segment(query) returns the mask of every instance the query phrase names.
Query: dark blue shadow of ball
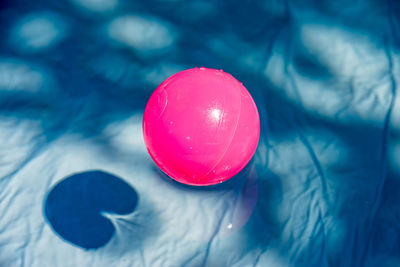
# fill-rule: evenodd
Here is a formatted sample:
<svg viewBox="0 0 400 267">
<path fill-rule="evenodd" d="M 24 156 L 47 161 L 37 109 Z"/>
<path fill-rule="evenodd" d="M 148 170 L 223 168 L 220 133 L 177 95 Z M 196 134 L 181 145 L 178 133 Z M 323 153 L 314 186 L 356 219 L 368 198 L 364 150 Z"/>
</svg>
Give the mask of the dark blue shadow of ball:
<svg viewBox="0 0 400 267">
<path fill-rule="evenodd" d="M 106 244 L 111 238 L 115 231 L 114 226 L 110 220 L 102 215 L 102 212 L 117 214 L 128 214 L 134 211 L 138 202 L 138 194 L 129 184 L 113 175 L 100 171 L 90 171 L 72 175 L 66 178 L 54 186 L 49 193 L 45 202 L 44 209 L 45 216 L 54 231 L 64 239 L 76 245 L 85 249 L 96 249 Z"/>
</svg>

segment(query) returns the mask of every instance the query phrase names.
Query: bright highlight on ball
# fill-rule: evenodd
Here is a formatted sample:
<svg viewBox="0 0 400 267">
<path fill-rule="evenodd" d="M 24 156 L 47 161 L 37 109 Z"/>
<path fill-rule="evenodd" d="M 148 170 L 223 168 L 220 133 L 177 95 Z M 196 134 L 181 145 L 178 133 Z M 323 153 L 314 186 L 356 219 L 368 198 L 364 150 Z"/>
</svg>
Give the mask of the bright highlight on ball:
<svg viewBox="0 0 400 267">
<path fill-rule="evenodd" d="M 154 92 L 150 98 L 144 111 L 143 126 L 144 140 L 149 153 L 159 168 L 173 179 L 184 184 L 200 186 L 217 184 L 231 178 L 242 170 L 251 159 L 257 147 L 260 133 L 260 123 L 258 111 L 253 99 L 245 87 L 231 75 L 220 70 L 204 68 L 195 68 L 179 72 L 166 79 Z"/>
</svg>

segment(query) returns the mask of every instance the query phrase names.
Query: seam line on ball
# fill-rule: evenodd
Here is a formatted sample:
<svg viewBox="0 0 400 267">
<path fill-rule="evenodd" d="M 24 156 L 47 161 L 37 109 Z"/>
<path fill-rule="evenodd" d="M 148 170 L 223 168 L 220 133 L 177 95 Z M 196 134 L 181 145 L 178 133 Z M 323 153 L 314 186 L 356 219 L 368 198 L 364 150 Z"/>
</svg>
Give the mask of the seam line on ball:
<svg viewBox="0 0 400 267">
<path fill-rule="evenodd" d="M 241 115 L 242 99 L 240 94 L 239 101 L 239 113 L 237 117 L 235 128 L 233 132 L 233 134 L 225 149 L 225 150 L 217 161 L 211 169 L 204 175 L 199 179 L 201 179 L 208 175 L 209 173 L 215 169 L 222 160 L 226 154 L 230 146 L 231 145 L 234 138 L 235 137 L 239 122 Z"/>
</svg>

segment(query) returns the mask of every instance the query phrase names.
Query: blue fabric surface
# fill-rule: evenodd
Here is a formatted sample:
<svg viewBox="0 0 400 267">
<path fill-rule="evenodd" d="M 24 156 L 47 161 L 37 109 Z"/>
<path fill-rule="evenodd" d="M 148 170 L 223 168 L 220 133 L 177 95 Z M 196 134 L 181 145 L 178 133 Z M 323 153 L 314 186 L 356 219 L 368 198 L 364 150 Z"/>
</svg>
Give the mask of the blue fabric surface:
<svg viewBox="0 0 400 267">
<path fill-rule="evenodd" d="M 400 266 L 400 100 L 397 88 L 400 73 L 399 24 L 400 4 L 393 0 L 322 1 L 312 0 L 217 1 L 149 0 L 88 0 L 38 1 L 2 0 L 0 8 L 0 266 L 97 266 L 272 266 Z M 141 123 L 144 107 L 153 90 L 167 77 L 181 70 L 201 66 L 224 70 L 243 82 L 254 98 L 259 110 L 262 130 L 259 146 L 250 164 L 236 177 L 220 185 L 201 188 L 178 184 L 160 172 L 149 156 L 143 142 Z"/>
</svg>

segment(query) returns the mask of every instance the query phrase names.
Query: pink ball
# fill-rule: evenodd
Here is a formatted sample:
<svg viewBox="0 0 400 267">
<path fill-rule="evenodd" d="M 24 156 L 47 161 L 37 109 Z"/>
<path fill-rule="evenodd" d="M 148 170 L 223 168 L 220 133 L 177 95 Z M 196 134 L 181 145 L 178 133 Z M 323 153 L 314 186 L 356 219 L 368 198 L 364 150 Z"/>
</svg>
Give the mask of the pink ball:
<svg viewBox="0 0 400 267">
<path fill-rule="evenodd" d="M 144 111 L 143 126 L 144 141 L 151 157 L 162 171 L 175 180 L 185 184 L 201 186 L 216 184 L 224 181 L 232 177 L 242 170 L 252 157 L 257 147 L 260 133 L 260 123 L 257 108 L 250 94 L 242 84 L 229 74 L 221 70 L 209 69 L 204 67 L 185 70 L 173 75 L 164 81 L 155 91 L 150 98 Z"/>
</svg>

